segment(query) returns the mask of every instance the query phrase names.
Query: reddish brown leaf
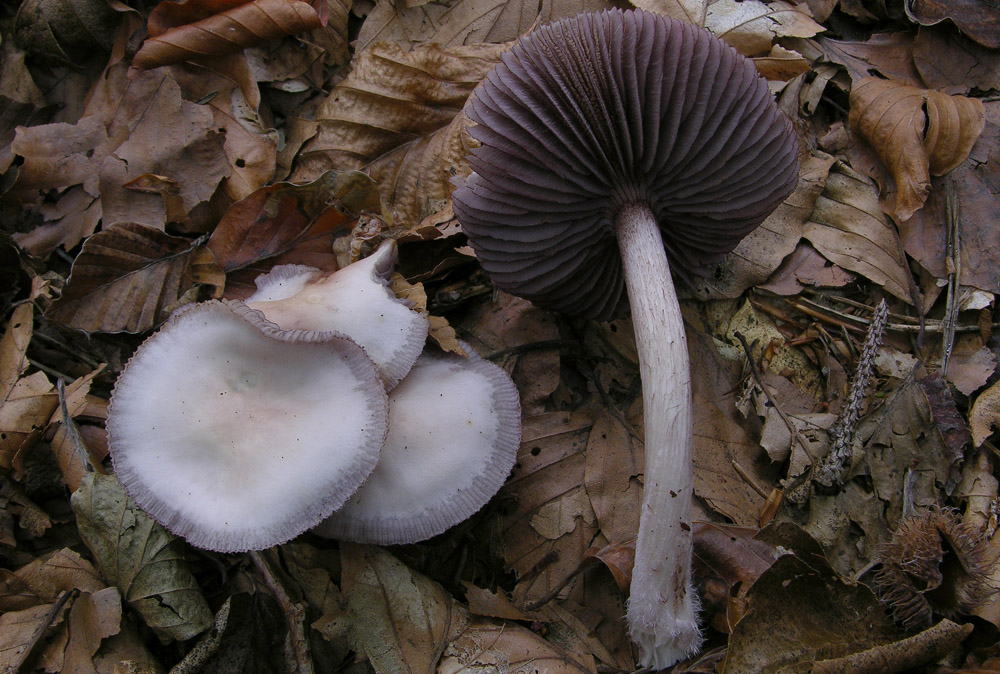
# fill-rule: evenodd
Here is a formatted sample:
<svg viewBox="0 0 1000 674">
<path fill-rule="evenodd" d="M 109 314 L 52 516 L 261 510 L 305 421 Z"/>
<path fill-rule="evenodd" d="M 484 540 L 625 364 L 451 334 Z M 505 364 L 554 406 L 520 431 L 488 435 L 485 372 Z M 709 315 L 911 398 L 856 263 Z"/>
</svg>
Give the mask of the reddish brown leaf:
<svg viewBox="0 0 1000 674">
<path fill-rule="evenodd" d="M 332 271 L 338 267 L 331 243 L 338 233 L 347 233 L 343 225 L 354 220 L 347 213 L 357 214 L 363 210 L 378 210 L 379 204 L 378 195 L 373 182 L 361 173 L 351 172 L 340 174 L 329 172 L 313 182 L 303 185 L 280 183 L 260 189 L 230 207 L 209 240 L 208 247 L 215 257 L 216 262 L 227 274 L 227 297 L 242 297 L 254 289 L 253 278 L 276 264 L 305 264 Z"/>
<path fill-rule="evenodd" d="M 583 559 L 584 563 L 597 561 L 603 564 L 611 573 L 617 585 L 624 595 L 628 594 L 631 585 L 632 571 L 635 560 L 635 539 L 622 543 L 615 543 L 599 548 L 591 548 L 584 553 Z"/>
<path fill-rule="evenodd" d="M 163 0 L 151 11 L 147 20 L 147 38 L 157 37 L 170 29 L 202 20 L 214 15 L 231 10 L 251 0 Z"/>
<path fill-rule="evenodd" d="M 89 238 L 74 263 L 70 277 L 60 299 L 46 312 L 46 316 L 74 328 L 92 332 L 143 332 L 162 322 L 193 288 L 192 261 L 197 244 L 190 239 L 172 236 L 151 227 L 130 223 L 116 225 Z"/>
<path fill-rule="evenodd" d="M 190 60 L 198 60 L 236 53 L 246 48 L 256 46 L 323 25 L 325 19 L 310 4 L 296 0 L 255 0 L 193 23 L 168 30 L 161 35 L 147 39 L 132 61 L 135 67 L 149 69 Z"/>
</svg>

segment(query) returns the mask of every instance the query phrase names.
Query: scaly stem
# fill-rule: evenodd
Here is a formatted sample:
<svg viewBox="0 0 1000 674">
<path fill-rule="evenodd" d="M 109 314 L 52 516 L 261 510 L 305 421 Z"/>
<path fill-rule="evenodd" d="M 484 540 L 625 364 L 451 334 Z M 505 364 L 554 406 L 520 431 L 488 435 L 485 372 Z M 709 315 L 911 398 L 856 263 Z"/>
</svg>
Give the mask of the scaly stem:
<svg viewBox="0 0 1000 674">
<path fill-rule="evenodd" d="M 639 645 L 641 664 L 662 669 L 697 651 L 702 641 L 697 622 L 699 603 L 691 583 L 692 540 L 691 517 L 693 486 L 691 448 L 692 428 L 690 370 L 684 327 L 658 224 L 649 207 L 632 203 L 621 211 L 616 222 L 617 237 L 622 257 L 637 346 L 642 384 L 645 454 L 644 493 L 627 616 L 631 638 Z"/>
</svg>

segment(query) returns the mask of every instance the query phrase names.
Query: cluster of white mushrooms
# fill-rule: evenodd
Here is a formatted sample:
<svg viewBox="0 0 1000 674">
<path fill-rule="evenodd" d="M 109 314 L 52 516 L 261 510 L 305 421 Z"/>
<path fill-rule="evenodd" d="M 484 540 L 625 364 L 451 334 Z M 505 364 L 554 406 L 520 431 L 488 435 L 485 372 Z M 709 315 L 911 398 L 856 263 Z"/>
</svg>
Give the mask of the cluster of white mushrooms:
<svg viewBox="0 0 1000 674">
<path fill-rule="evenodd" d="M 113 393 L 107 427 L 115 473 L 137 504 L 167 528 L 197 546 L 227 553 L 271 547 L 312 528 L 322 536 L 375 544 L 406 544 L 434 536 L 475 513 L 497 492 L 512 468 L 520 438 L 520 410 L 516 388 L 503 370 L 466 349 L 468 358 L 425 347 L 429 320 L 391 292 L 388 281 L 396 259 L 396 246 L 388 241 L 371 256 L 327 276 L 310 267 L 280 266 L 257 280 L 258 291 L 244 302 L 210 301 L 181 309 L 138 349 L 119 378 Z"/>
</svg>

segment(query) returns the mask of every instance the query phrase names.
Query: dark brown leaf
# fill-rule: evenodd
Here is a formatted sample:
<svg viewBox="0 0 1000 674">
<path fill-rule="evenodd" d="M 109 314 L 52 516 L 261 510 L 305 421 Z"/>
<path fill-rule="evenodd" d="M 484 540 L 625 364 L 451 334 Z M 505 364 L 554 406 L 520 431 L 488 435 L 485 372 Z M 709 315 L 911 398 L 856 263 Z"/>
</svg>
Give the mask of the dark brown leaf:
<svg viewBox="0 0 1000 674">
<path fill-rule="evenodd" d="M 159 35 L 147 39 L 132 61 L 136 68 L 149 69 L 190 60 L 203 60 L 236 53 L 244 49 L 321 26 L 325 19 L 311 4 L 297 0 L 253 0 L 218 14 L 214 14 L 194 23 L 169 29 Z"/>
<path fill-rule="evenodd" d="M 136 224 L 120 224 L 94 235 L 87 240 L 76 260 L 62 296 L 45 315 L 70 327 L 92 332 L 141 332 L 150 329 L 166 319 L 170 312 L 181 304 L 195 285 L 191 269 L 198 243 L 186 238 L 172 236 L 153 228 Z"/>
<path fill-rule="evenodd" d="M 949 18 L 964 33 L 977 42 L 992 49 L 1000 49 L 1000 10 L 995 3 L 985 0 L 909 0 L 904 4 L 908 17 L 922 25 L 934 25 Z"/>
</svg>

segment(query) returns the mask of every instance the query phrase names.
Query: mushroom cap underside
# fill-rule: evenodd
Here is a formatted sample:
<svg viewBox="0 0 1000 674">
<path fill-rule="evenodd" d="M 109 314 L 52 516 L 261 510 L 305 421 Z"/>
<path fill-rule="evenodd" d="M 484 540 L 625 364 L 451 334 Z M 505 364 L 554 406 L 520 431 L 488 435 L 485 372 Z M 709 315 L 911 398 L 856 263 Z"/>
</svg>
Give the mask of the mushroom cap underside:
<svg viewBox="0 0 1000 674">
<path fill-rule="evenodd" d="M 476 356 L 470 347 L 464 346 L 470 357 L 424 352 L 405 379 L 389 395 L 389 433 L 377 468 L 350 500 L 313 531 L 323 536 L 364 543 L 401 544 L 424 540 L 440 533 L 478 512 L 502 486 L 514 464 L 520 440 L 520 408 L 517 390 L 508 375 L 499 367 Z"/>
<path fill-rule="evenodd" d="M 139 506 L 174 533 L 199 547 L 228 552 L 265 548 L 286 541 L 313 526 L 343 504 L 373 470 L 387 430 L 387 398 L 375 367 L 361 348 L 348 339 L 330 334 L 315 340 L 289 336 L 240 303 L 205 302 L 178 313 L 139 348 L 117 380 L 107 420 L 109 442 L 116 475 Z"/>
<path fill-rule="evenodd" d="M 617 9 L 554 22 L 522 38 L 476 90 L 467 109 L 476 124 L 469 131 L 481 144 L 468 156 L 473 173 L 453 195 L 455 212 L 482 266 L 500 288 L 554 310 L 597 318 L 611 318 L 622 303 L 624 283 L 614 227 L 615 215 L 628 203 L 646 204 L 659 221 L 670 266 L 681 278 L 702 275 L 751 231 L 791 192 L 798 178 L 797 143 L 789 120 L 778 110 L 767 87 L 750 61 L 704 29 L 647 12 Z"/>
</svg>

